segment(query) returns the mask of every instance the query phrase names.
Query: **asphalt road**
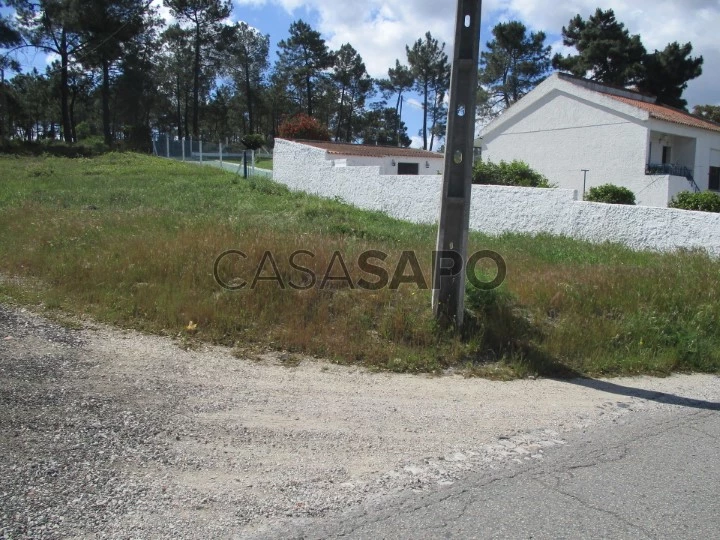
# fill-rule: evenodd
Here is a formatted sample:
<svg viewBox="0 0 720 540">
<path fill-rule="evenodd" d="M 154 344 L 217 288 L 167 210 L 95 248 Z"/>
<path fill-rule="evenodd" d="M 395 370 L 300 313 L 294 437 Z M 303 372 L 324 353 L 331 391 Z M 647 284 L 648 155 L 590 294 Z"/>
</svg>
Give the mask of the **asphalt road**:
<svg viewBox="0 0 720 540">
<path fill-rule="evenodd" d="M 385 508 L 352 512 L 322 526 L 286 532 L 289 537 L 310 538 L 541 538 L 700 538 L 705 539 L 720 538 L 720 417 L 717 403 L 695 401 L 686 406 L 674 406 L 672 411 L 635 417 L 625 424 L 602 431 L 586 432 L 565 446 L 548 453 L 544 462 L 494 476 L 486 475 L 471 476 L 447 490 L 429 495 L 407 494 Z"/>
</svg>

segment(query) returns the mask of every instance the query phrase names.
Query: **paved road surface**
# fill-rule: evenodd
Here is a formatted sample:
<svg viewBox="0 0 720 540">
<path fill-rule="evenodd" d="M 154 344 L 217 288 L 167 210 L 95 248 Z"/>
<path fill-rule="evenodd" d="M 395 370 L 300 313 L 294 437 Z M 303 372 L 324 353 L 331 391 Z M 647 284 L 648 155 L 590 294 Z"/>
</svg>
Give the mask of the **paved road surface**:
<svg viewBox="0 0 720 540">
<path fill-rule="evenodd" d="M 614 429 L 583 434 L 565 447 L 549 452 L 544 462 L 496 476 L 486 475 L 471 476 L 444 492 L 423 496 L 406 496 L 387 508 L 373 511 L 355 511 L 320 527 L 294 530 L 289 536 L 313 538 L 534 538 L 696 538 L 701 539 L 720 538 L 720 417 L 717 403 L 696 402 L 690 407 L 671 413 L 660 413 L 652 417 L 636 418 Z"/>
<path fill-rule="evenodd" d="M 375 373 L 275 351 L 235 350 L 198 344 L 188 349 L 182 341 L 110 328 L 83 320 L 64 327 L 26 310 L 0 304 L 0 538 L 165 538 L 169 539 L 338 537 L 363 538 L 537 538 L 622 537 L 720 538 L 718 453 L 720 377 L 709 375 L 679 375 L 663 379 L 645 377 L 604 380 L 521 380 L 504 383 L 451 375 L 432 377 Z"/>
</svg>

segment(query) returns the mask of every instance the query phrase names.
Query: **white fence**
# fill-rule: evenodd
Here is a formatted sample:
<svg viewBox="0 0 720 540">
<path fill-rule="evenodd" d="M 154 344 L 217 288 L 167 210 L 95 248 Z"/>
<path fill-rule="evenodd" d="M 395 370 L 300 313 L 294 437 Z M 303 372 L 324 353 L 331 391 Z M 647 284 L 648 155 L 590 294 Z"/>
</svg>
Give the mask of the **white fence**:
<svg viewBox="0 0 720 540">
<path fill-rule="evenodd" d="M 639 250 L 673 251 L 680 248 L 702 248 L 713 256 L 720 256 L 720 214 L 651 207 L 602 204 L 578 201 L 575 190 L 523 188 L 473 185 L 472 192 L 470 226 L 472 230 L 494 235 L 510 232 L 531 234 L 548 233 L 596 242 L 617 242 Z M 274 180 L 291 188 L 329 198 L 338 197 L 360 208 L 381 211 L 399 219 L 420 223 L 435 223 L 439 215 L 441 176 L 380 176 L 379 167 L 332 167 L 332 161 L 326 159 L 324 150 L 276 138 L 274 152 Z"/>
</svg>

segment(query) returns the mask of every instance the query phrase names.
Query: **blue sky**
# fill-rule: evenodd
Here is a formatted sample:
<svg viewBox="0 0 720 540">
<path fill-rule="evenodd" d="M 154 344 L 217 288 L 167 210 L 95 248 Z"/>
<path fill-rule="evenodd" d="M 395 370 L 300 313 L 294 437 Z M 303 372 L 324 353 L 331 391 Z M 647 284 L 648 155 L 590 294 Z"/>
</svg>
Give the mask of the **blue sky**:
<svg viewBox="0 0 720 540">
<path fill-rule="evenodd" d="M 372 76 L 383 77 L 396 58 L 405 61 L 405 45 L 413 42 L 429 30 L 439 39 L 449 44 L 448 54 L 451 50 L 456 2 L 452 0 L 235 0 L 234 19 L 242 19 L 270 35 L 273 46 L 286 36 L 290 23 L 298 18 L 303 18 L 322 33 L 332 48 L 338 48 L 342 43 L 349 42 L 361 53 Z M 562 44 L 561 30 L 576 13 L 588 18 L 597 7 L 614 10 L 618 20 L 625 23 L 631 33 L 639 33 L 648 50 L 661 49 L 670 41 L 693 42 L 695 55 L 702 54 L 705 59 L 704 74 L 690 84 L 685 96 L 691 107 L 696 104 L 720 104 L 720 41 L 715 37 L 720 23 L 720 0 L 609 0 L 599 3 L 595 0 L 570 0 L 561 4 L 554 0 L 485 0 L 483 4 L 481 38 L 483 44 L 490 39 L 492 27 L 500 21 L 521 20 L 533 31 L 543 30 L 554 52 L 567 52 Z M 404 119 L 416 147 L 420 139 L 421 115 L 417 96 L 414 106 L 405 107 Z"/>
<path fill-rule="evenodd" d="M 382 77 L 397 58 L 405 62 L 405 47 L 429 31 L 441 41 L 448 43 L 448 54 L 452 43 L 455 7 L 455 0 L 234 0 L 233 20 L 243 20 L 271 36 L 271 61 L 275 61 L 277 41 L 286 38 L 291 22 L 301 18 L 320 31 L 332 50 L 349 41 L 360 53 L 373 77 Z M 561 4 L 553 0 L 484 0 L 482 13 L 483 19 L 481 39 L 483 44 L 490 39 L 492 27 L 499 21 L 520 20 L 533 31 L 544 30 L 548 36 L 547 43 L 553 46 L 554 52 L 564 52 L 560 35 L 561 28 L 577 13 L 587 18 L 598 7 L 614 10 L 618 19 L 625 23 L 631 33 L 639 33 L 647 49 L 662 49 L 670 41 L 693 42 L 695 55 L 701 54 L 705 57 L 704 74 L 690 84 L 685 96 L 691 106 L 698 104 L 720 104 L 720 42 L 717 38 L 717 29 L 720 24 L 720 0 L 606 0 L 599 3 L 595 0 L 569 0 Z M 419 140 L 418 134 L 421 124 L 417 95 L 404 109 L 404 119 L 416 146 Z M 29 52 L 20 60 L 43 69 L 46 62 L 43 54 Z M 168 9 L 160 8 L 164 15 L 169 18 Z M 155 0 L 156 5 L 162 6 L 162 0 Z"/>
</svg>

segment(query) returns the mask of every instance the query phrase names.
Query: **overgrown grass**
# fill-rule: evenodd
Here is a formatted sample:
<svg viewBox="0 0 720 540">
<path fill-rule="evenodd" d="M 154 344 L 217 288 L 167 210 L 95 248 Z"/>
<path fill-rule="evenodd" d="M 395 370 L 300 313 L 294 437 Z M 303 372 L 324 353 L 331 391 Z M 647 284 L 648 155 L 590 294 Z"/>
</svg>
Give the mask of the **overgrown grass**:
<svg viewBox="0 0 720 540">
<path fill-rule="evenodd" d="M 666 373 L 679 370 L 720 372 L 720 263 L 699 252 L 660 254 L 635 252 L 617 245 L 593 245 L 564 238 L 507 235 L 497 238 L 471 234 L 471 250 L 493 249 L 507 260 L 508 279 L 500 290 L 468 292 L 469 322 L 462 337 L 437 329 L 430 312 L 430 292 L 407 284 L 396 291 L 352 289 L 337 281 L 328 289 L 293 290 L 288 283 L 303 284 L 308 275 L 289 266 L 289 255 L 300 248 L 315 252 L 315 257 L 299 257 L 296 262 L 315 271 L 320 283 L 336 250 L 341 253 L 355 284 L 360 276 L 372 280 L 357 267 L 357 255 L 371 248 L 390 254 L 384 266 L 391 274 L 402 251 L 415 250 L 429 283 L 430 256 L 436 235 L 434 227 L 412 225 L 332 201 L 295 193 L 264 179 L 243 180 L 224 171 L 130 154 L 111 154 L 91 159 L 0 157 L 0 273 L 18 278 L 1 282 L 0 295 L 22 303 L 38 303 L 70 314 L 82 314 L 125 327 L 243 347 L 251 344 L 273 347 L 396 371 L 432 372 L 455 366 L 485 376 Z M 230 248 L 245 252 L 247 260 L 226 258 L 219 268 L 223 280 L 250 282 L 266 249 L 273 253 L 286 288 L 282 291 L 277 282 L 261 281 L 255 290 L 227 291 L 215 284 L 212 267 L 217 255 Z M 331 275 L 338 276 L 342 269 L 336 264 Z M 266 263 L 262 277 L 273 273 Z M 190 321 L 197 325 L 196 331 L 187 330 Z"/>
<path fill-rule="evenodd" d="M 273 159 L 271 158 L 257 158 L 256 161 L 256 167 L 268 170 L 273 170 Z"/>
</svg>

